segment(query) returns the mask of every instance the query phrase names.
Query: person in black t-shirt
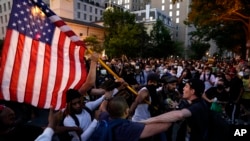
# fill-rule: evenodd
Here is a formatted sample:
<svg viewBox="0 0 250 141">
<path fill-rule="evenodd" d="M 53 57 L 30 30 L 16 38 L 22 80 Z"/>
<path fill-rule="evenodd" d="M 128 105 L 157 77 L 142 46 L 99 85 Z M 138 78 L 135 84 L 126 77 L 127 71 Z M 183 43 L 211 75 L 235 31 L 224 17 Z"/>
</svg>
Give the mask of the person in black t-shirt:
<svg viewBox="0 0 250 141">
<path fill-rule="evenodd" d="M 225 80 L 221 79 L 220 80 L 219 79 L 216 87 L 212 87 L 210 88 L 206 91 L 205 92 L 202 96 L 202 98 L 206 100 L 209 106 L 210 108 L 211 106 L 211 104 L 214 103 L 218 104 L 221 108 L 225 107 L 225 104 L 228 102 L 229 98 L 229 93 L 225 90 L 225 86 L 224 81 Z"/>
<path fill-rule="evenodd" d="M 185 85 L 183 89 L 183 98 L 187 100 L 190 104 L 189 106 L 180 110 L 174 110 L 158 116 L 150 118 L 146 120 L 142 121 L 142 122 L 147 124 L 163 122 L 167 123 L 180 121 L 185 119 L 189 130 L 188 130 L 187 134 L 189 134 L 189 140 L 192 141 L 206 141 L 208 137 L 207 136 L 209 125 L 209 108 L 206 102 L 201 98 L 202 94 L 204 91 L 205 87 L 203 81 L 202 81 L 198 79 L 190 79 Z"/>
</svg>

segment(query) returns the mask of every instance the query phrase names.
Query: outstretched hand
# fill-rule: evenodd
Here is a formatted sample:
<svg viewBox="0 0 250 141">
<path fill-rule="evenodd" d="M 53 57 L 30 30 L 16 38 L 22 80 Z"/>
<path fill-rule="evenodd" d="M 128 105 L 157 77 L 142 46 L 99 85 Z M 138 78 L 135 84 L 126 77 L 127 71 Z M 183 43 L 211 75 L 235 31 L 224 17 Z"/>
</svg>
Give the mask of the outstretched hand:
<svg viewBox="0 0 250 141">
<path fill-rule="evenodd" d="M 54 112 L 54 108 L 52 107 L 51 106 L 49 113 L 48 120 L 49 124 L 48 122 L 48 127 L 51 127 L 52 129 L 56 129 L 55 128 L 58 123 L 60 119 L 61 116 L 62 118 L 62 113 L 63 115 L 62 111 L 58 111 L 57 113 Z"/>
</svg>

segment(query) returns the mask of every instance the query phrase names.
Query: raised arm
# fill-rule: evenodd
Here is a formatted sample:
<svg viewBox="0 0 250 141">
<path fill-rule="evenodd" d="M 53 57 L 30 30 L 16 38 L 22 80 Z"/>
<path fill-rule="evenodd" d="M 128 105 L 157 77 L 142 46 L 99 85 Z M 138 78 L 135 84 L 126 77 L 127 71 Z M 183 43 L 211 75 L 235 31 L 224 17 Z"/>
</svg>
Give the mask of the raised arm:
<svg viewBox="0 0 250 141">
<path fill-rule="evenodd" d="M 96 76 L 96 68 L 99 56 L 100 55 L 96 53 L 92 53 L 91 57 L 89 58 L 91 59 L 90 68 L 88 72 L 88 74 L 85 82 L 81 87 L 79 90 L 79 91 L 82 95 L 86 94 L 86 93 L 91 87 L 95 86 Z"/>
<path fill-rule="evenodd" d="M 138 105 L 139 104 L 143 102 L 146 98 L 147 97 L 149 96 L 148 90 L 144 89 L 145 90 L 140 91 L 137 96 L 133 103 L 132 104 L 129 111 L 131 116 L 133 115 L 131 114 L 133 114 L 135 110 Z"/>
</svg>

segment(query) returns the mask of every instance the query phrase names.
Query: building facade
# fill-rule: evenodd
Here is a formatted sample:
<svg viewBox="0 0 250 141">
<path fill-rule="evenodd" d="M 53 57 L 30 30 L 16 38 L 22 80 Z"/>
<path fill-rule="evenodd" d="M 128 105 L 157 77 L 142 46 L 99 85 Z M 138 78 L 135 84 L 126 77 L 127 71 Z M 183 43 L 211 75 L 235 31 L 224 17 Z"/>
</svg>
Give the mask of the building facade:
<svg viewBox="0 0 250 141">
<path fill-rule="evenodd" d="M 150 8 L 150 5 L 146 5 L 146 9 L 142 10 L 134 11 L 130 12 L 136 15 L 136 21 L 139 23 L 143 23 L 147 30 L 147 33 L 150 34 L 151 30 L 152 32 L 153 27 L 157 20 L 161 20 L 164 24 L 169 30 L 171 35 L 173 36 L 173 33 L 175 33 L 175 29 L 173 25 L 170 17 L 160 10 L 159 10 L 155 8 Z"/>
<path fill-rule="evenodd" d="M 12 0 L 0 0 L 0 40 L 3 40 L 5 36 L 6 30 L 7 24 L 8 26 L 9 17 L 12 5 Z"/>
<path fill-rule="evenodd" d="M 65 21 L 80 38 L 83 39 L 90 35 L 95 35 L 101 41 L 103 41 L 104 37 L 104 30 L 101 25 L 97 25 L 93 23 L 92 22 L 101 20 L 103 11 L 104 11 L 104 4 L 105 0 L 51 0 L 42 0 L 47 4 L 48 4 L 51 10 L 55 12 L 58 16 L 62 17 Z M 0 40 L 3 40 L 5 36 L 11 10 L 13 0 L 0 0 Z"/>
<path fill-rule="evenodd" d="M 187 49 L 187 48 L 190 44 L 190 36 L 188 35 L 189 33 L 190 32 L 195 30 L 195 28 L 191 27 L 188 26 L 183 23 L 186 19 L 190 10 L 189 7 L 191 0 L 183 0 L 183 1 L 172 4 L 172 0 L 108 0 L 111 2 L 123 5 L 124 7 L 127 6 L 131 12 L 132 11 L 145 10 L 146 5 L 149 4 L 150 4 L 152 8 L 155 8 L 161 11 L 170 17 L 172 22 L 172 27 L 174 27 L 175 28 L 172 36 L 174 40 L 178 41 L 183 42 L 185 48 Z"/>
<path fill-rule="evenodd" d="M 176 4 L 172 4 L 172 0 L 151 0 L 151 4 L 153 8 L 154 7 L 160 9 L 160 10 L 165 12 L 168 16 L 169 15 L 175 25 L 176 31 L 174 38 L 175 39 L 184 43 L 184 47 L 188 47 L 190 44 L 190 40 L 189 32 L 194 31 L 195 29 L 194 27 L 190 27 L 184 24 L 184 22 L 187 18 L 190 10 L 189 6 L 191 2 L 191 0 L 187 0 L 175 3 Z"/>
</svg>

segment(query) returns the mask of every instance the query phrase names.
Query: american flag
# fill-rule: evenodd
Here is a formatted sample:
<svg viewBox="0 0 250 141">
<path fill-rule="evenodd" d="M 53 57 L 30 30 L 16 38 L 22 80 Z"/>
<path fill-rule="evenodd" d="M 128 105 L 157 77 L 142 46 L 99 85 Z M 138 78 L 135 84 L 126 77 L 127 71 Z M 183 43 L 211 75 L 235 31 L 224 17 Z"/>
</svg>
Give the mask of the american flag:
<svg viewBox="0 0 250 141">
<path fill-rule="evenodd" d="M 72 88 L 78 89 L 85 82 L 87 73 L 85 66 L 84 55 L 85 49 L 84 44 L 64 22 L 53 11 L 52 12 L 42 0 L 13 0 L 13 4 L 2 53 L 2 59 L 0 73 L 0 98 L 9 101 L 16 101 L 22 103 L 27 103 L 40 108 L 48 108 L 52 105 L 56 109 L 64 108 L 66 99 L 65 93 L 67 89 Z"/>
</svg>

